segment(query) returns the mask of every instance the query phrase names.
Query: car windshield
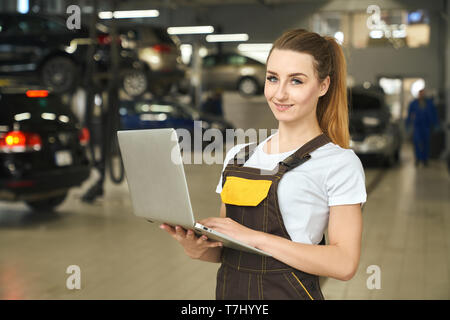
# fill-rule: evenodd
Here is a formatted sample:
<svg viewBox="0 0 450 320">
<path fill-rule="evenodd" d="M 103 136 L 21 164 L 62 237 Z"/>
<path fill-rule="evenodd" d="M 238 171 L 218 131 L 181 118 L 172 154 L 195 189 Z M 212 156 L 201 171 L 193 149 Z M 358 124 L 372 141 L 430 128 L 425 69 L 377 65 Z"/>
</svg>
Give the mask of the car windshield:
<svg viewBox="0 0 450 320">
<path fill-rule="evenodd" d="M 16 121 L 22 117 L 27 117 L 27 113 L 31 119 L 36 119 L 36 117 L 32 117 L 33 114 L 37 114 L 51 117 L 62 114 L 72 117 L 73 115 L 67 105 L 66 106 L 58 96 L 51 96 L 35 98 L 29 98 L 23 94 L 15 94 L 13 95 L 0 95 L 0 119 L 8 121 L 13 117 L 14 117 Z"/>
<path fill-rule="evenodd" d="M 352 93 L 349 103 L 352 109 L 356 111 L 377 110 L 381 110 L 382 108 L 382 104 L 379 98 L 368 95 Z"/>
</svg>

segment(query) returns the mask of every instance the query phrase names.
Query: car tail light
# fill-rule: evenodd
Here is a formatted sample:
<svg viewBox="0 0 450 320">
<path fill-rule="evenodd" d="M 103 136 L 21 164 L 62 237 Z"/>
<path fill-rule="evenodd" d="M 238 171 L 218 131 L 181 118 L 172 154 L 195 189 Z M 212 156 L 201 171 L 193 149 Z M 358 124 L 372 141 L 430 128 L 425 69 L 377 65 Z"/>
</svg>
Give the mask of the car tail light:
<svg viewBox="0 0 450 320">
<path fill-rule="evenodd" d="M 27 90 L 26 93 L 27 97 L 33 98 L 38 97 L 47 97 L 48 95 L 48 91 L 46 90 Z"/>
<path fill-rule="evenodd" d="M 85 146 L 89 143 L 90 137 L 90 133 L 88 129 L 83 127 L 79 134 L 79 140 L 81 145 Z"/>
<path fill-rule="evenodd" d="M 42 145 L 41 138 L 38 134 L 19 131 L 12 131 L 7 133 L 0 137 L 0 152 L 8 153 L 11 152 L 16 152 L 37 151 L 41 150 Z"/>
<path fill-rule="evenodd" d="M 169 45 L 161 44 L 157 44 L 153 46 L 153 49 L 158 52 L 161 53 L 170 53 L 172 49 Z"/>
<path fill-rule="evenodd" d="M 112 41 L 112 37 L 110 35 L 106 34 L 102 34 L 97 36 L 97 40 L 98 44 L 103 45 L 109 45 L 111 42 Z M 119 36 L 117 38 L 117 43 L 120 44 L 121 44 L 121 40 Z"/>
</svg>

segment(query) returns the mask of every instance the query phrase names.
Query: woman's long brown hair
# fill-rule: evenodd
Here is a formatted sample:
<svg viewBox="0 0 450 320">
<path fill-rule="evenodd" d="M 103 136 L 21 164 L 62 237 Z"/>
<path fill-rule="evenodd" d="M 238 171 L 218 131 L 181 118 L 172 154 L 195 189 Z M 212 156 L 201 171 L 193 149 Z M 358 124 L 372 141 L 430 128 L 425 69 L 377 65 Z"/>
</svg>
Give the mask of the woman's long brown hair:
<svg viewBox="0 0 450 320">
<path fill-rule="evenodd" d="M 342 48 L 333 37 L 325 36 L 320 36 L 319 34 L 302 29 L 293 29 L 285 32 L 275 41 L 269 54 L 269 58 L 273 49 L 291 50 L 312 55 L 315 60 L 314 65 L 317 79 L 321 82 L 329 75 L 330 77 L 330 84 L 327 93 L 318 100 L 316 115 L 319 125 L 324 133 L 328 135 L 332 142 L 344 148 L 349 148 L 349 126 L 347 96 L 347 70 L 345 58 Z"/>
</svg>

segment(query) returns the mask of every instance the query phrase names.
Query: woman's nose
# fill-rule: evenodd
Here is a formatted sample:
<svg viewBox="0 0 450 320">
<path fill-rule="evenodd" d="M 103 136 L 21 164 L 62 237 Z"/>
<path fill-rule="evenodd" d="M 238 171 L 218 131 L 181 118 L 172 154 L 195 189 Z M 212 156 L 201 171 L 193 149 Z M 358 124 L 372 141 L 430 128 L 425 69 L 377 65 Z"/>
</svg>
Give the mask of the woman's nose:
<svg viewBox="0 0 450 320">
<path fill-rule="evenodd" d="M 285 84 L 281 83 L 280 83 L 277 88 L 275 94 L 275 96 L 276 100 L 280 101 L 285 100 L 288 98 L 288 94 L 287 89 Z"/>
</svg>

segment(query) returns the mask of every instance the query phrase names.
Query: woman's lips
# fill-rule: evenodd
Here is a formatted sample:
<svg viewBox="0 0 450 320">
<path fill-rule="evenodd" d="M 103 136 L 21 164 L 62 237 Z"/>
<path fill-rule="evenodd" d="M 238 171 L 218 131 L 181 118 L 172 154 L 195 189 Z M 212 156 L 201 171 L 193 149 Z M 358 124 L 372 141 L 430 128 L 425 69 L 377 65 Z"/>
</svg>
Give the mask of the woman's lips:
<svg viewBox="0 0 450 320">
<path fill-rule="evenodd" d="M 294 105 L 290 104 L 279 104 L 274 102 L 275 107 L 280 111 L 284 111 L 288 109 Z"/>
</svg>

